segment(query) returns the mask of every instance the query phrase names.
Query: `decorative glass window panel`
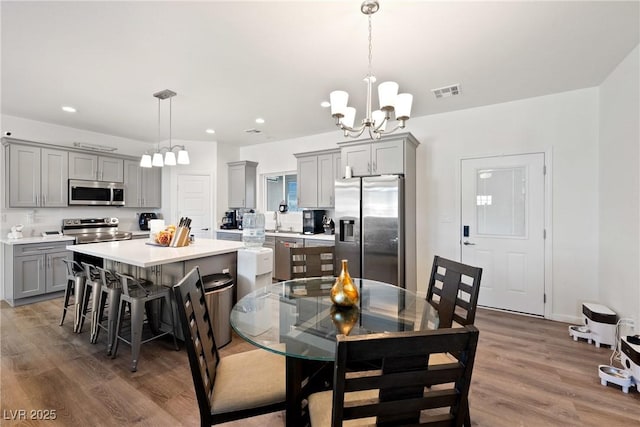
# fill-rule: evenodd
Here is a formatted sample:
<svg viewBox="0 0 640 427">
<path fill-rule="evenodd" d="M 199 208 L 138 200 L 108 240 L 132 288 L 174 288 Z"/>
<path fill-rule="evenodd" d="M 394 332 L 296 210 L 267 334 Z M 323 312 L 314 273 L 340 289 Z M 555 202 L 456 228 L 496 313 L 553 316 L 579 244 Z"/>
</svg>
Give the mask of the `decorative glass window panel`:
<svg viewBox="0 0 640 427">
<path fill-rule="evenodd" d="M 478 234 L 484 235 L 522 237 L 526 236 L 527 172 L 525 167 L 516 167 L 512 168 L 492 169 L 481 169 L 476 172 L 476 214 Z"/>
</svg>

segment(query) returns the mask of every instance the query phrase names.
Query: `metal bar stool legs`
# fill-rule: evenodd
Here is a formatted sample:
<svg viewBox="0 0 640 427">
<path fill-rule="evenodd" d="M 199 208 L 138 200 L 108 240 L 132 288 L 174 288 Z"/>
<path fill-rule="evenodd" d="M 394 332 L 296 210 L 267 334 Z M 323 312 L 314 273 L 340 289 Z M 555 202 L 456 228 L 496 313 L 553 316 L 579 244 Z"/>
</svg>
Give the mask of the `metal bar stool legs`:
<svg viewBox="0 0 640 427">
<path fill-rule="evenodd" d="M 84 270 L 86 279 L 79 299 L 80 303 L 79 309 L 76 313 L 76 334 L 81 332 L 88 313 L 91 306 L 91 317 L 90 322 L 93 323 L 93 318 L 97 313 L 101 285 L 99 273 L 94 265 L 83 262 L 81 264 Z M 76 296 L 78 296 L 78 292 L 76 292 Z"/>
<path fill-rule="evenodd" d="M 67 285 L 65 291 L 62 316 L 59 325 L 63 326 L 67 311 L 70 305 L 70 301 L 72 294 L 74 297 L 74 304 L 75 312 L 78 313 L 78 305 L 77 290 L 83 290 L 85 278 L 82 267 L 75 261 L 71 260 L 63 259 L 67 270 Z M 74 333 L 75 329 L 75 318 L 74 321 Z"/>
<path fill-rule="evenodd" d="M 116 358 L 120 340 L 124 341 L 131 345 L 131 371 L 136 372 L 140 354 L 140 345 L 168 334 L 172 335 L 175 349 L 179 350 L 176 338 L 176 328 L 170 296 L 170 288 L 156 285 L 148 286 L 142 286 L 140 282 L 134 278 L 125 274 L 115 273 L 120 277 L 122 286 L 122 292 L 118 309 L 117 321 L 113 347 L 111 357 Z M 171 331 L 161 332 L 154 335 L 147 339 L 143 339 L 143 326 L 145 318 L 145 313 L 147 306 L 164 302 L 164 310 L 169 310 L 171 322 Z M 121 335 L 123 321 L 126 307 L 129 307 L 130 315 L 130 339 L 128 340 Z"/>
<path fill-rule="evenodd" d="M 105 329 L 107 332 L 107 355 L 111 355 L 116 328 L 118 311 L 122 289 L 120 282 L 113 272 L 100 267 L 96 267 L 100 274 L 102 286 L 99 295 L 97 314 L 97 320 L 95 331 L 92 327 L 91 343 L 96 343 L 99 335 L 100 329 Z M 106 326 L 103 322 L 105 306 L 107 310 L 106 321 Z"/>
</svg>

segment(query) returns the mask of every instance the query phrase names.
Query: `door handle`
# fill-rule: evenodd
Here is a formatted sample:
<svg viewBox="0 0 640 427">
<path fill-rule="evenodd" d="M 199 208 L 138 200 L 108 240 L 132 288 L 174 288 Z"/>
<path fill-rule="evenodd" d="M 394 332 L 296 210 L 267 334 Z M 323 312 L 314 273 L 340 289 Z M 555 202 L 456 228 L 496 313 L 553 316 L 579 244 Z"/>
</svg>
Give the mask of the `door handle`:
<svg viewBox="0 0 640 427">
<path fill-rule="evenodd" d="M 463 244 L 466 245 L 474 245 L 476 244 L 468 241 L 464 241 Z"/>
<path fill-rule="evenodd" d="M 205 231 L 209 231 L 209 228 L 203 228 L 200 230 Z"/>
</svg>

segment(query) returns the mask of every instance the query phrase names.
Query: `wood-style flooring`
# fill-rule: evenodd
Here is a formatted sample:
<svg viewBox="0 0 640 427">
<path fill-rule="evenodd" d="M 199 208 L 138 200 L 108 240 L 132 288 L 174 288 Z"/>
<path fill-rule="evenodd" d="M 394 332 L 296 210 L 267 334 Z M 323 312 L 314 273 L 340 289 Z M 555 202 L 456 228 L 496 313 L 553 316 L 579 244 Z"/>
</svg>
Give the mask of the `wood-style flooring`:
<svg viewBox="0 0 640 427">
<path fill-rule="evenodd" d="M 137 373 L 129 372 L 129 346 L 121 344 L 117 359 L 106 357 L 104 332 L 95 346 L 88 342 L 88 324 L 82 334 L 72 334 L 72 312 L 68 314 L 64 326 L 58 326 L 62 300 L 58 299 L 11 309 L 4 301 L 0 305 L 0 426 L 15 426 L 198 426 L 199 418 L 186 352 L 172 350 L 170 341 L 156 341 L 143 345 Z M 618 386 L 601 386 L 596 366 L 609 363 L 610 349 L 573 341 L 568 334 L 566 324 L 482 309 L 478 309 L 476 325 L 481 332 L 470 395 L 472 425 L 485 427 L 544 426 L 602 426 L 613 427 L 640 426 L 640 394 L 633 388 L 625 395 Z M 277 413 L 231 423 L 223 426 L 284 426 L 283 413 Z M 222 355 L 245 351 L 254 347 L 234 336 L 233 342 L 222 349 Z M 53 409 L 57 418 L 51 421 L 28 420 L 32 415 L 51 413 Z M 11 420 L 24 409 L 27 420 Z"/>
</svg>

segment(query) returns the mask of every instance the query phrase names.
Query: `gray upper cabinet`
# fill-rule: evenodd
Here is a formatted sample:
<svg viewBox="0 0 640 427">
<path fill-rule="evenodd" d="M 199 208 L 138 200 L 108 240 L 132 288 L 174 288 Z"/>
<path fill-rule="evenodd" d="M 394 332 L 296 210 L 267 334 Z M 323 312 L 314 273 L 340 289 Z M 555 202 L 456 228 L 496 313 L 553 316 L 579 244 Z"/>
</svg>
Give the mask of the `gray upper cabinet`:
<svg viewBox="0 0 640 427">
<path fill-rule="evenodd" d="M 141 168 L 138 161 L 130 160 L 124 160 L 124 181 L 126 186 L 125 195 L 125 206 L 130 207 L 142 207 L 159 208 L 161 204 L 161 169 L 157 168 Z"/>
<path fill-rule="evenodd" d="M 228 208 L 237 208 L 256 209 L 256 171 L 258 163 L 249 161 L 228 162 Z"/>
<path fill-rule="evenodd" d="M 67 207 L 68 199 L 68 151 L 58 150 L 25 145 L 9 144 L 9 154 L 7 158 L 7 176 L 9 192 L 9 207 Z"/>
<path fill-rule="evenodd" d="M 93 155 L 88 153 L 69 152 L 69 179 L 91 180 L 95 180 L 113 182 L 123 182 L 124 178 L 124 170 L 123 159 L 119 158 Z"/>
<path fill-rule="evenodd" d="M 317 156 L 305 156 L 297 158 L 297 189 L 298 207 L 311 208 L 318 206 L 318 183 L 317 179 L 318 173 L 318 161 Z"/>
<path fill-rule="evenodd" d="M 341 169 L 343 172 L 348 165 L 351 169 L 353 176 L 363 176 L 393 174 L 405 174 L 406 165 L 409 158 L 415 157 L 415 151 L 418 143 L 411 134 L 406 133 L 384 137 L 382 140 L 371 141 L 371 140 L 338 143 L 342 148 Z"/>
<path fill-rule="evenodd" d="M 339 173 L 336 169 L 340 162 L 340 150 L 325 150 L 321 151 L 295 154 L 297 161 L 297 177 L 298 199 L 298 206 L 308 208 L 330 208 L 334 206 L 334 182 Z"/>
</svg>

